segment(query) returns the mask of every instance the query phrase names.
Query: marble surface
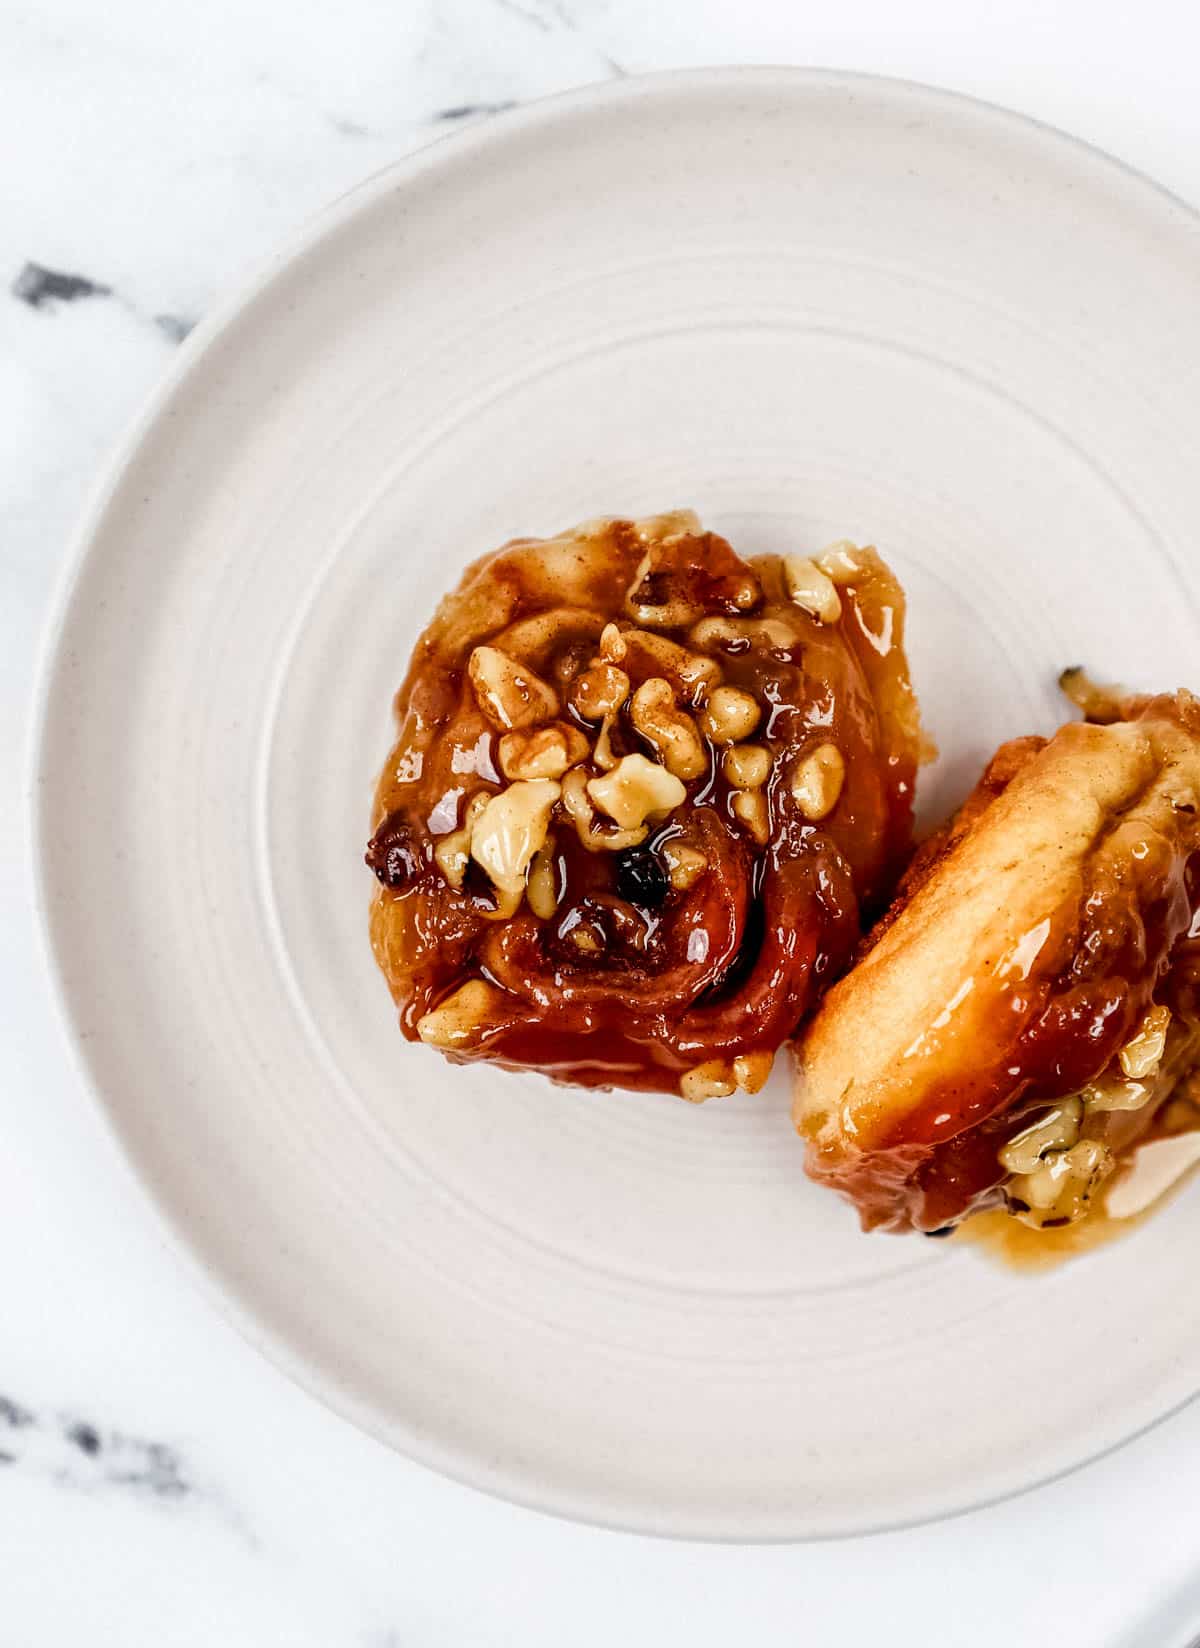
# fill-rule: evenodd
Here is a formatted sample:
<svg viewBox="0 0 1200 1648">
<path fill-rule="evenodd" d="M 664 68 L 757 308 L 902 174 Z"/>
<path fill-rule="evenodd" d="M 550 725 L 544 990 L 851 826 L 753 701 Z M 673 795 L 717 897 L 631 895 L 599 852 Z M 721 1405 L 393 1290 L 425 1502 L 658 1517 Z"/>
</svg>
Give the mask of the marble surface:
<svg viewBox="0 0 1200 1648">
<path fill-rule="evenodd" d="M 159 7 L 146 0 L 0 2 L 0 919 L 0 1643 L 408 1645 L 786 1642 L 1179 1645 L 1200 1631 L 1200 1403 L 1090 1469 L 1003 1505 L 929 1528 L 812 1547 L 718 1548 L 668 1544 L 571 1526 L 493 1502 L 395 1457 L 323 1410 L 263 1363 L 187 1284 L 65 1055 L 41 970 L 28 877 L 24 814 L 29 709 L 39 636 L 74 518 L 106 452 L 191 325 L 286 233 L 326 200 L 413 146 L 504 106 L 599 78 L 688 63 L 794 61 L 876 70 L 957 87 L 1071 128 L 1200 201 L 1200 104 L 1193 95 L 1198 27 L 1182 6 L 1150 0 L 1135 13 L 1109 3 L 846 0 L 821 12 L 789 3 L 648 7 L 636 0 L 348 0 L 336 10 L 309 0 L 211 0 L 207 7 Z M 86 816 L 60 821 L 86 845 Z"/>
</svg>

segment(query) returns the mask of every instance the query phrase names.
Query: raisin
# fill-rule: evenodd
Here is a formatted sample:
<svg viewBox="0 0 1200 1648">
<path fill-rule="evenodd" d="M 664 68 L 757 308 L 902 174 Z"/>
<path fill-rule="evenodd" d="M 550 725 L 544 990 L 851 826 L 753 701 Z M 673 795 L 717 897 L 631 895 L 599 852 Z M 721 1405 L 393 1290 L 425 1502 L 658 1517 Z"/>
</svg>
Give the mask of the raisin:
<svg viewBox="0 0 1200 1648">
<path fill-rule="evenodd" d="M 620 855 L 616 862 L 616 886 L 619 896 L 629 902 L 647 908 L 656 908 L 664 902 L 670 889 L 670 881 L 666 870 L 653 852 L 645 848 L 634 848 Z"/>
<path fill-rule="evenodd" d="M 421 870 L 421 857 L 411 824 L 401 812 L 393 812 L 383 820 L 369 844 L 365 856 L 365 861 L 383 885 L 395 890 L 405 887 Z"/>
</svg>

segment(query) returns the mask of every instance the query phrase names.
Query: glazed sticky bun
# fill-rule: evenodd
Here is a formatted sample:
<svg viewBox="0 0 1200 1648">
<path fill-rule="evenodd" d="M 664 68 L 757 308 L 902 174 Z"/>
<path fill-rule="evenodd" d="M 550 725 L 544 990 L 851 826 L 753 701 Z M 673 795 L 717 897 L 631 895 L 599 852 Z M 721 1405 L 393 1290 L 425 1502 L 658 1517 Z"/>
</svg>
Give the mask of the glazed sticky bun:
<svg viewBox="0 0 1200 1648">
<path fill-rule="evenodd" d="M 869 936 L 854 967 L 825 998 L 800 1048 L 795 1122 L 808 1141 L 808 1171 L 853 1201 L 866 1228 L 941 1233 L 977 1209 L 1002 1208 L 1036 1228 L 1062 1227 L 1134 1202 L 1130 1176 L 1152 1160 L 1170 1160 L 1165 1141 L 1200 1126 L 1192 1079 L 1200 1054 L 1200 702 L 1189 693 L 1128 698 L 1070 671 L 1062 681 L 1087 718 L 1063 727 L 1049 740 L 1023 737 L 1001 747 L 959 813 L 918 851 L 888 912 Z M 1196 1160 L 1192 1140 L 1181 1160 Z"/>
<path fill-rule="evenodd" d="M 374 951 L 399 1008 L 402 1031 L 458 1061 L 482 1059 L 580 1084 L 674 1091 L 693 1101 L 762 1086 L 778 1049 L 850 956 L 864 913 L 880 907 L 908 853 L 919 729 L 903 651 L 904 601 L 897 582 L 874 551 L 840 543 L 822 555 L 739 558 L 727 541 L 681 511 L 647 520 L 603 520 L 548 540 L 518 539 L 472 565 L 421 637 L 396 701 L 399 735 L 379 781 L 367 861 L 380 881 L 370 919 Z"/>
</svg>

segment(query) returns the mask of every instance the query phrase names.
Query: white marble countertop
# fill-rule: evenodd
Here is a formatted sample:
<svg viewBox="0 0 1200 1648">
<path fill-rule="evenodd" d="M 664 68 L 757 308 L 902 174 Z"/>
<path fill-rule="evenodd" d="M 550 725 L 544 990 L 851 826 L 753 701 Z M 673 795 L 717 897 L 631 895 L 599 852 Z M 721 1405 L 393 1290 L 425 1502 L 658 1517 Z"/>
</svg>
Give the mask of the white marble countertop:
<svg viewBox="0 0 1200 1648">
<path fill-rule="evenodd" d="M 948 1523 L 855 1542 L 776 1548 L 703 1548 L 598 1532 L 495 1503 L 392 1455 L 319 1407 L 254 1354 L 187 1284 L 66 1058 L 42 974 L 28 888 L 23 800 L 28 712 L 38 638 L 74 516 L 97 467 L 188 326 L 303 217 L 366 174 L 457 122 L 587 80 L 688 63 L 791 61 L 876 70 L 959 88 L 1070 128 L 1200 201 L 1200 103 L 1194 93 L 1200 26 L 1173 0 L 1148 0 L 1133 13 L 1106 0 L 1012 0 L 1003 8 L 972 0 L 845 0 L 837 8 L 706 0 L 653 8 L 634 0 L 362 0 L 219 0 L 186 9 L 136 0 L 36 0 L 0 6 L 0 772 L 0 1293 L 0 1642 L 21 1643 L 385 1645 L 743 1643 L 1178 1645 L 1200 1630 L 1200 1403 L 1091 1468 L 1021 1498 Z M 86 816 L 61 821 L 85 841 Z"/>
</svg>

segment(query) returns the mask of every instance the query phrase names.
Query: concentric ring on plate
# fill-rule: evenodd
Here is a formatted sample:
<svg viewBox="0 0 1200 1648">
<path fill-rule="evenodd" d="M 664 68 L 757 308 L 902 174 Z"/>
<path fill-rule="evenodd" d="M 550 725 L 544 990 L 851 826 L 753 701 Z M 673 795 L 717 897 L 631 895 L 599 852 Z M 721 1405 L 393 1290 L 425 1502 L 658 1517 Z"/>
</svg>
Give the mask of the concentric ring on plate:
<svg viewBox="0 0 1200 1648">
<path fill-rule="evenodd" d="M 1187 679 L 1196 625 L 1166 569 L 1186 560 L 1198 489 L 1187 443 L 1197 220 L 1092 151 L 994 110 L 892 82 L 767 70 L 623 83 L 501 118 L 391 170 L 317 226 L 221 324 L 200 329 L 96 511 L 46 687 L 39 829 L 45 911 L 65 1001 L 101 1102 L 151 1193 L 249 1337 L 337 1410 L 428 1464 L 539 1508 L 656 1533 L 758 1540 L 851 1532 L 964 1508 L 1070 1466 L 1156 1419 L 1194 1391 L 1200 1328 L 1187 1283 L 1191 1196 L 1096 1264 L 1019 1284 L 950 1244 L 919 1246 L 921 1290 L 898 1279 L 874 1290 L 866 1355 L 862 1292 L 767 1300 L 754 1282 L 837 1274 L 845 1252 L 864 1277 L 897 1262 L 889 1244 L 860 1241 L 800 1176 L 779 1083 L 714 1115 L 638 1096 L 612 1102 L 456 1069 L 397 1035 L 364 939 L 366 782 L 387 748 L 380 723 L 412 639 L 468 547 L 597 512 L 695 497 L 738 548 L 818 545 L 844 531 L 881 538 L 923 600 L 912 640 L 932 720 L 946 745 L 973 761 L 1014 730 L 1050 730 L 1042 703 L 1015 711 L 1014 686 L 1121 633 L 1120 666 L 1138 679 Z M 578 279 L 631 247 L 662 262 L 602 292 L 630 344 L 577 362 L 571 350 L 599 329 Z M 749 1143 L 763 1133 L 762 1174 L 722 1185 L 688 1173 L 691 1138 Z M 522 1228 L 489 1232 L 379 1141 L 384 1134 Z M 654 1263 L 673 1291 L 623 1289 L 545 1254 L 564 1248 L 627 1272 Z M 868 310 L 881 338 L 936 347 L 938 370 L 851 342 Z M 605 1138 L 653 1112 L 643 1158 L 606 1156 Z M 996 630 L 1019 645 L 974 644 L 969 620 L 1012 589 Z M 742 324 L 800 303 L 820 332 Z M 713 321 L 685 339 L 648 339 L 677 310 Z M 835 1386 L 856 1434 L 811 1421 Z M 944 571 L 961 612 L 919 586 L 921 564 Z M 736 272 L 689 254 L 715 244 L 742 249 Z M 752 1388 L 728 1372 L 732 1346 L 763 1373 Z M 828 267 L 792 256 L 816 245 L 838 255 Z M 1093 467 L 1076 466 L 1054 433 L 1067 432 Z M 1015 1382 L 1039 1392 L 1034 1406 L 1009 1401 Z M 690 1365 L 653 1360 L 665 1339 Z"/>
</svg>

